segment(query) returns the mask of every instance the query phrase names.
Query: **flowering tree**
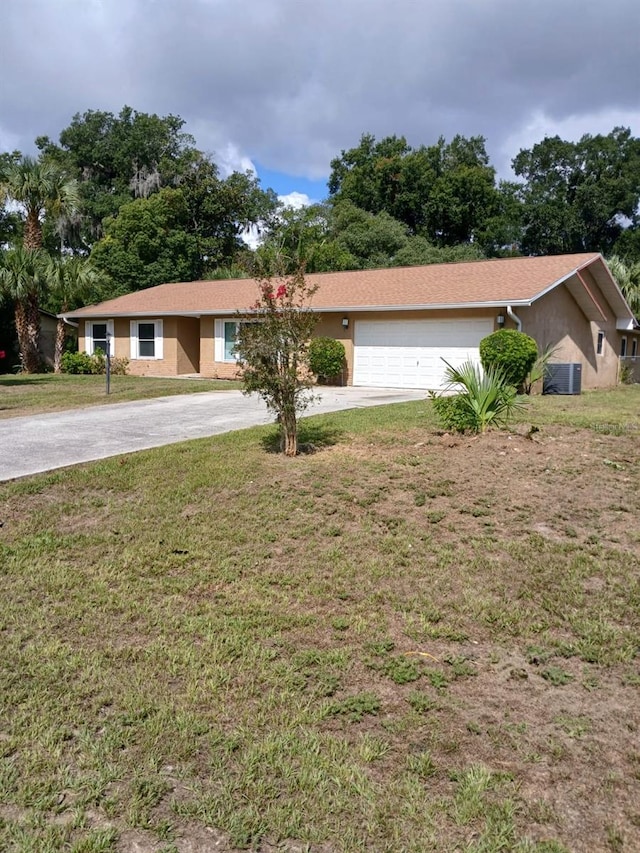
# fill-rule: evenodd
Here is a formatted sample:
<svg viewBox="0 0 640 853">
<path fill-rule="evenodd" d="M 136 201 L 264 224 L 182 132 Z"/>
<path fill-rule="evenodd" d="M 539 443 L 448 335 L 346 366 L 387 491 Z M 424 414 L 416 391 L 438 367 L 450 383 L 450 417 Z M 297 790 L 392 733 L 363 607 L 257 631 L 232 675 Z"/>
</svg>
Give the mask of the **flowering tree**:
<svg viewBox="0 0 640 853">
<path fill-rule="evenodd" d="M 280 425 L 282 450 L 288 457 L 297 455 L 297 417 L 313 400 L 312 392 L 313 378 L 308 365 L 308 344 L 318 319 L 309 304 L 318 287 L 306 283 L 302 268 L 289 276 L 265 277 L 258 279 L 259 296 L 255 304 L 245 312 L 238 315 L 238 328 L 235 352 L 243 372 L 244 393 L 258 393 L 267 404 L 268 409 L 275 413 Z"/>
</svg>

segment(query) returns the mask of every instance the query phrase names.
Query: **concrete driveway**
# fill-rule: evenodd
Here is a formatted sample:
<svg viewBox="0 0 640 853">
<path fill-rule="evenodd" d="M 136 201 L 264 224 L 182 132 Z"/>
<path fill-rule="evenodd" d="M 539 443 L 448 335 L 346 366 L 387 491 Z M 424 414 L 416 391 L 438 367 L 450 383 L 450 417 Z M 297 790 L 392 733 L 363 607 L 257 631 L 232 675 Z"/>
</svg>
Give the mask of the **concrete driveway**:
<svg viewBox="0 0 640 853">
<path fill-rule="evenodd" d="M 54 413 L 0 420 L 0 482 L 32 474 L 117 455 L 246 428 L 274 421 L 262 401 L 256 396 L 246 397 L 239 391 L 222 391 L 163 397 L 151 400 L 105 405 Z M 347 387 L 343 388 L 323 388 L 320 392 L 321 400 L 307 410 L 308 415 L 407 401 L 425 399 L 427 392 L 420 390 L 395 390 Z"/>
</svg>

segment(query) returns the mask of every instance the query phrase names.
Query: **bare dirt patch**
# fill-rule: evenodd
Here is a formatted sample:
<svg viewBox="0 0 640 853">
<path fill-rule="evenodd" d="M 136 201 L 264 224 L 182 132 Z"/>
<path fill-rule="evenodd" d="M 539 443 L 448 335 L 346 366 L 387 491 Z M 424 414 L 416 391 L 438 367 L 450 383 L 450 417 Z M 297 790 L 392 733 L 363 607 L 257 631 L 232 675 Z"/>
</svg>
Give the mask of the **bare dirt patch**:
<svg viewBox="0 0 640 853">
<path fill-rule="evenodd" d="M 4 755 L 8 757 L 7 803 L 0 816 L 8 824 L 27 823 L 37 790 L 42 801 L 38 825 L 72 827 L 83 807 L 87 831 L 115 826 L 118 839 L 99 852 L 277 850 L 325 853 L 368 851 L 634 851 L 640 849 L 640 478 L 637 436 L 550 425 L 529 436 L 529 429 L 474 438 L 412 429 L 364 434 L 290 462 L 245 445 L 214 454 L 199 444 L 188 467 L 176 450 L 130 458 L 128 466 L 103 462 L 99 481 L 79 471 L 7 486 L 0 510 L 7 608 L 3 618 L 5 681 L 13 716 L 0 719 Z M 66 802 L 58 803 L 63 780 L 70 792 Z"/>
</svg>

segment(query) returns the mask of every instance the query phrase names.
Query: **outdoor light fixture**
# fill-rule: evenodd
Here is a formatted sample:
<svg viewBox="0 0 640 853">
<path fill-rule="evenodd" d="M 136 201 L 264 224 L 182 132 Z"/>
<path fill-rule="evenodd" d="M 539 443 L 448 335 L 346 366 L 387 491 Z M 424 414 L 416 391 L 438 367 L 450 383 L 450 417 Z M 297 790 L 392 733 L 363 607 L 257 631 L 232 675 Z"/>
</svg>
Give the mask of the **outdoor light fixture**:
<svg viewBox="0 0 640 853">
<path fill-rule="evenodd" d="M 505 318 L 504 314 L 499 314 L 496 319 L 497 325 L 501 328 L 504 326 L 505 322 Z"/>
<path fill-rule="evenodd" d="M 349 319 L 348 317 L 344 317 L 342 320 L 342 324 L 343 328 L 348 329 L 349 325 Z"/>
</svg>

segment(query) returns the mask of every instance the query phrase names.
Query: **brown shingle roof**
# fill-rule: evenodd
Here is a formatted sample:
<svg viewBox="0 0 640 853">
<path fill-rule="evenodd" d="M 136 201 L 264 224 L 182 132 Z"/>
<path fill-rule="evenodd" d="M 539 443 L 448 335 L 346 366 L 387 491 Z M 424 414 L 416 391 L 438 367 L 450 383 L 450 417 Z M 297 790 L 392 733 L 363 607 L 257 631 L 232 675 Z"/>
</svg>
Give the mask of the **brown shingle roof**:
<svg viewBox="0 0 640 853">
<path fill-rule="evenodd" d="M 307 280 L 319 285 L 312 304 L 316 310 L 395 309 L 402 308 L 518 304 L 528 304 L 542 293 L 580 268 L 601 258 L 597 253 L 576 254 L 527 258 L 514 258 L 435 265 L 307 275 Z M 72 317 L 93 317 L 187 315 L 226 313 L 243 310 L 256 301 L 256 281 L 248 279 L 163 284 L 68 313 Z"/>
</svg>

